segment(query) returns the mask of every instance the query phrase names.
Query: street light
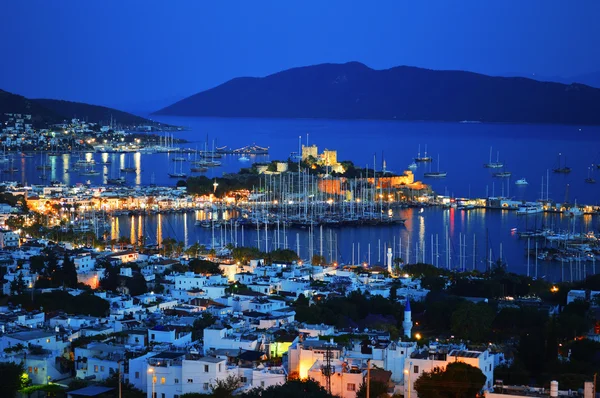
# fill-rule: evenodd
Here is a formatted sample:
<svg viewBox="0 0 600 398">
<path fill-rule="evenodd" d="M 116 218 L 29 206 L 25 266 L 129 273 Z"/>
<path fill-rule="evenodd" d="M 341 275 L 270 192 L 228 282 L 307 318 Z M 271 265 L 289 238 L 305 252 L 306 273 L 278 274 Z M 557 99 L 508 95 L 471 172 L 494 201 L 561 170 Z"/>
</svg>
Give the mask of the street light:
<svg viewBox="0 0 600 398">
<path fill-rule="evenodd" d="M 404 370 L 404 373 L 408 379 L 408 391 L 407 398 L 410 398 L 411 394 L 411 383 L 410 372 L 410 368 L 412 368 L 412 362 L 409 363 L 409 368 Z"/>
<path fill-rule="evenodd" d="M 156 377 L 154 373 L 154 369 L 153 368 L 149 368 L 148 371 L 148 373 L 150 373 L 152 377 L 152 393 L 151 398 L 155 398 L 155 389 Z"/>
</svg>

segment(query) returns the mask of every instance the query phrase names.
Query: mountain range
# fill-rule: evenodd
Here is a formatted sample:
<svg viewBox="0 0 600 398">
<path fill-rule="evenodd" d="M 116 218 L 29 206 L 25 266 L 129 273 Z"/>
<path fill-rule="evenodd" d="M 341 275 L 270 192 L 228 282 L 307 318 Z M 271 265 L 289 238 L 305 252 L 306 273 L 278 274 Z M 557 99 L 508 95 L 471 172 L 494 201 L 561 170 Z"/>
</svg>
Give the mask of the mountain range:
<svg viewBox="0 0 600 398">
<path fill-rule="evenodd" d="M 464 71 L 433 70 L 407 66 L 400 66 L 384 70 L 375 70 L 357 62 L 341 64 L 323 64 L 290 69 L 261 78 L 245 77 L 233 79 L 216 87 L 191 96 L 155 112 L 160 115 L 227 117 L 305 118 L 461 121 L 465 120 L 487 122 L 585 124 L 600 124 L 600 89 L 577 83 L 569 84 L 546 82 L 520 77 L 495 77 Z"/>
<path fill-rule="evenodd" d="M 154 121 L 125 112 L 107 107 L 76 102 L 50 99 L 29 99 L 20 95 L 15 94 L 0 90 L 0 117 L 5 113 L 14 113 L 31 114 L 35 125 L 41 126 L 47 124 L 59 123 L 73 118 L 77 118 L 91 122 L 109 124 L 111 120 L 120 125 L 130 126 L 143 124 L 152 125 L 157 124 Z"/>
</svg>

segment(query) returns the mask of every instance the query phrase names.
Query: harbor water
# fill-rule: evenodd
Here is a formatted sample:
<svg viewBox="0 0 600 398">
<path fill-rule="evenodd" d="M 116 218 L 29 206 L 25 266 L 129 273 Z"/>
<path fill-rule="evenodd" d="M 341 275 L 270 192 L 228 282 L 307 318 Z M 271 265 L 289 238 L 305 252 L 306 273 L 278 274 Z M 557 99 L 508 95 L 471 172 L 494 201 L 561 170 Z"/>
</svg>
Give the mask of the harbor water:
<svg viewBox="0 0 600 398">
<path fill-rule="evenodd" d="M 567 201 L 593 205 L 600 205 L 600 184 L 585 183 L 586 177 L 600 178 L 596 163 L 600 163 L 600 127 L 460 123 L 262 119 L 185 118 L 159 117 L 158 121 L 187 127 L 185 131 L 175 133 L 175 137 L 190 141 L 184 147 L 210 150 L 213 145 L 236 148 L 255 143 L 269 148 L 269 156 L 250 156 L 250 162 L 241 162 L 238 155 L 225 155 L 219 160 L 223 164 L 202 174 L 212 178 L 247 167 L 253 162 L 287 159 L 291 152 L 298 150 L 299 141 L 325 149 L 337 150 L 338 160 L 351 160 L 358 166 L 381 170 L 385 159 L 386 169 L 402 173 L 419 151 L 433 158 L 432 163 L 419 163 L 414 178 L 430 184 L 437 193 L 458 197 L 503 196 L 532 201 L 546 196 L 558 202 Z M 566 217 L 556 214 L 517 216 L 514 211 L 479 209 L 467 211 L 437 208 L 397 210 L 397 217 L 406 219 L 405 225 L 372 226 L 304 229 L 277 229 L 271 226 L 266 232 L 251 226 L 226 228 L 222 227 L 213 233 L 212 229 L 196 226 L 197 213 L 173 214 L 117 217 L 119 235 L 145 236 L 148 243 L 169 237 L 191 244 L 197 242 L 208 246 L 232 243 L 252 245 L 268 250 L 286 247 L 299 252 L 305 260 L 312 253 L 346 264 L 383 263 L 385 248 L 392 247 L 396 256 L 406 260 L 431 262 L 441 267 L 484 270 L 491 260 L 503 259 L 511 271 L 554 280 L 576 278 L 594 271 L 595 265 L 590 261 L 579 264 L 541 261 L 526 257 L 527 239 L 519 239 L 515 232 L 536 226 L 560 231 L 599 232 L 597 216 Z M 178 179 L 169 178 L 167 173 L 182 171 L 190 176 L 190 162 L 174 162 L 173 158 L 182 154 L 88 153 L 84 154 L 65 154 L 55 157 L 13 155 L 13 167 L 19 171 L 3 175 L 3 179 L 35 184 L 55 180 L 70 184 L 90 181 L 94 185 L 105 183 L 108 178 L 125 177 L 128 185 L 174 185 Z M 68 169 L 73 157 L 96 161 L 97 176 L 83 175 Z M 494 178 L 491 170 L 483 167 L 489 160 L 491 146 L 492 162 L 498 158 L 504 165 L 503 171 L 512 171 L 512 178 Z M 424 172 L 439 170 L 449 173 L 445 179 L 423 179 Z M 567 174 L 554 174 L 551 169 L 565 164 L 573 170 Z M 528 185 L 515 185 L 515 180 L 524 178 L 528 181 Z M 134 168 L 135 172 L 121 173 L 121 168 Z M 44 164 L 51 166 L 46 172 L 37 168 Z M 186 159 L 193 160 L 194 154 L 185 154 Z"/>
</svg>

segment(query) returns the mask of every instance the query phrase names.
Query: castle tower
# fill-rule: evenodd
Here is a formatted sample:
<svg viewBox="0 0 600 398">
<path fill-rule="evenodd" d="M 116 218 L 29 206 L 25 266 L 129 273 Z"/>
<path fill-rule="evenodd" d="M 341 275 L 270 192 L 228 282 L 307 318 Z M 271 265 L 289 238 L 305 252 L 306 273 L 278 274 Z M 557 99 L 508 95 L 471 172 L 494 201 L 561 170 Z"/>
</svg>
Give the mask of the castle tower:
<svg viewBox="0 0 600 398">
<path fill-rule="evenodd" d="M 413 323 L 411 319 L 411 311 L 409 298 L 407 296 L 406 300 L 404 314 L 404 320 L 402 324 L 404 331 L 404 333 L 405 337 L 410 338 L 412 334 L 412 329 Z"/>
</svg>

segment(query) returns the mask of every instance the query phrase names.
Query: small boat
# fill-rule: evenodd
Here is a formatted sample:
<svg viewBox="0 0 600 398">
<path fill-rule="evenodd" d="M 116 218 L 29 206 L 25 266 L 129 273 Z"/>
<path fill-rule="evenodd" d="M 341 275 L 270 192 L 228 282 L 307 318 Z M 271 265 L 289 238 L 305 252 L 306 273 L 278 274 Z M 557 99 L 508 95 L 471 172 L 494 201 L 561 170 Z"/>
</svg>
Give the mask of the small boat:
<svg viewBox="0 0 600 398">
<path fill-rule="evenodd" d="M 175 157 L 171 160 L 176 162 L 179 161 L 183 162 L 188 160 L 186 159 L 188 158 L 183 157 Z"/>
<path fill-rule="evenodd" d="M 208 168 L 206 167 L 191 167 L 190 170 L 192 172 L 204 172 L 208 171 Z"/>
<path fill-rule="evenodd" d="M 444 178 L 447 176 L 447 172 L 426 172 L 425 174 L 424 172 L 424 177 L 429 178 Z"/>
<path fill-rule="evenodd" d="M 52 167 L 49 165 L 39 165 L 35 167 L 37 168 L 35 169 L 40 170 L 51 170 Z"/>
<path fill-rule="evenodd" d="M 417 168 L 418 167 L 416 163 L 414 161 L 408 165 L 408 169 L 413 170 Z"/>
<path fill-rule="evenodd" d="M 515 182 L 516 185 L 528 185 L 528 183 L 526 179 L 524 178 L 522 178 L 516 181 Z"/>
<path fill-rule="evenodd" d="M 186 178 L 187 176 L 187 174 L 185 173 L 179 173 L 175 172 L 173 173 L 168 173 L 168 176 L 171 178 Z"/>
<path fill-rule="evenodd" d="M 127 173 L 136 172 L 136 168 L 132 167 L 123 167 L 125 168 L 121 168 L 120 171 L 123 172 Z"/>
<path fill-rule="evenodd" d="M 100 175 L 100 172 L 93 170 L 89 170 L 85 171 L 78 173 L 83 176 L 96 176 Z"/>
<path fill-rule="evenodd" d="M 511 176 L 512 174 L 511 172 L 503 171 L 501 172 L 499 172 L 493 173 L 493 176 L 499 178 L 506 178 Z"/>
<path fill-rule="evenodd" d="M 557 167 L 552 169 L 554 173 L 567 174 L 571 172 L 571 168 L 566 165 L 566 156 L 564 166 L 561 166 L 561 153 L 559 153 L 558 156 L 558 165 Z"/>
<path fill-rule="evenodd" d="M 419 144 L 419 149 L 417 157 L 414 158 L 414 161 L 417 162 L 432 162 L 432 158 L 431 156 L 427 156 L 427 146 L 425 146 L 425 149 L 424 156 L 421 156 L 420 150 L 420 146 Z"/>
<path fill-rule="evenodd" d="M 586 183 L 590 184 L 594 184 L 596 182 L 594 178 L 592 177 L 590 173 L 591 173 L 593 165 L 590 167 L 588 167 L 588 175 L 586 179 L 585 180 Z"/>
<path fill-rule="evenodd" d="M 440 163 L 439 160 L 439 156 L 438 154 L 438 159 L 437 166 L 438 170 L 434 172 L 425 172 L 424 175 L 425 178 L 444 178 L 447 176 L 447 172 L 439 171 L 439 167 Z"/>
<path fill-rule="evenodd" d="M 251 160 L 247 157 L 248 156 L 243 155 L 238 159 L 241 162 L 247 162 Z"/>
<path fill-rule="evenodd" d="M 109 165 L 113 163 L 109 160 L 107 160 L 100 163 L 102 165 Z"/>
<path fill-rule="evenodd" d="M 492 147 L 490 147 L 489 162 L 484 164 L 484 167 L 487 168 L 501 168 L 504 166 L 502 162 L 499 161 L 499 152 L 497 153 L 497 157 L 496 162 L 492 162 Z"/>
<path fill-rule="evenodd" d="M 125 177 L 119 177 L 117 178 L 111 178 L 107 179 L 107 184 L 112 185 L 121 185 L 125 184 L 126 180 Z"/>
</svg>

